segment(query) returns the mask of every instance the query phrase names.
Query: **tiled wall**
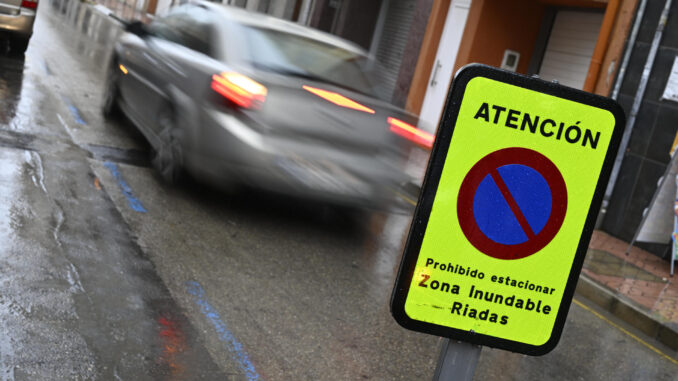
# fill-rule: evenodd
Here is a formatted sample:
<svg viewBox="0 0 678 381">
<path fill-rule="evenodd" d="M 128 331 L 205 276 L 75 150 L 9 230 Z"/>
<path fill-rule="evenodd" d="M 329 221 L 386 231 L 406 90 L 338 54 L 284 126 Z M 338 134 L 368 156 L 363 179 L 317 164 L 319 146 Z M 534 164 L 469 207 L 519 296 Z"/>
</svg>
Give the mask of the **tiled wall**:
<svg viewBox="0 0 678 381">
<path fill-rule="evenodd" d="M 665 87 L 674 59 L 678 54 L 678 2 L 673 1 L 668 20 L 652 70 L 645 94 L 636 120 L 629 144 L 602 228 L 607 232 L 627 241 L 631 240 L 642 218 L 642 212 L 648 206 L 655 191 L 658 179 L 662 176 L 670 159 L 669 152 L 678 128 L 678 103 L 660 99 Z M 661 13 L 664 6 L 664 1 L 649 0 L 618 99 L 625 111 L 628 118 Z M 643 245 L 648 249 L 661 257 L 666 254 L 668 245 Z"/>
</svg>

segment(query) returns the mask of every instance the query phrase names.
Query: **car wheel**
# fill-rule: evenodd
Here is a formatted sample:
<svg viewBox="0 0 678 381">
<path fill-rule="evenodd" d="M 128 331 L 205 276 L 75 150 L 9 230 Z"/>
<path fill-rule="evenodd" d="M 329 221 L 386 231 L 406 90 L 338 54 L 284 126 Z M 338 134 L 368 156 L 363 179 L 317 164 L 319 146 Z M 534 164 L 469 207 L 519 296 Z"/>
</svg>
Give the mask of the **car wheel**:
<svg viewBox="0 0 678 381">
<path fill-rule="evenodd" d="M 158 120 L 158 143 L 153 152 L 152 164 L 162 179 L 171 184 L 176 184 L 180 182 L 184 175 L 183 168 L 183 153 L 180 142 L 180 132 L 175 123 L 174 113 L 169 108 L 160 113 Z"/>
<path fill-rule="evenodd" d="M 119 90 L 118 81 L 120 75 L 114 60 L 107 75 L 105 88 L 104 90 L 103 97 L 102 112 L 105 118 L 114 119 L 120 115 L 120 111 L 118 103 L 119 95 Z"/>
<path fill-rule="evenodd" d="M 13 37 L 11 40 L 10 45 L 11 52 L 23 54 L 27 49 L 29 42 L 29 38 L 21 37 Z"/>
</svg>

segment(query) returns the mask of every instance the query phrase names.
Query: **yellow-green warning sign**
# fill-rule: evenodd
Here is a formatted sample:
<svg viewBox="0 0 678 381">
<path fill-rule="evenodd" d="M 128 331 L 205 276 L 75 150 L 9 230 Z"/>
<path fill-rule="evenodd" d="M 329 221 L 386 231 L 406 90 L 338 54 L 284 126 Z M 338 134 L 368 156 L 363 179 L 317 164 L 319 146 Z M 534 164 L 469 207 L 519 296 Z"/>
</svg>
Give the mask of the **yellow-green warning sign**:
<svg viewBox="0 0 678 381">
<path fill-rule="evenodd" d="M 565 87 L 475 64 L 463 70 L 455 80 L 439 131 L 393 296 L 392 311 L 397 320 L 407 328 L 530 354 L 543 354 L 555 347 L 561 332 L 621 134 L 623 114 L 614 101 Z"/>
</svg>

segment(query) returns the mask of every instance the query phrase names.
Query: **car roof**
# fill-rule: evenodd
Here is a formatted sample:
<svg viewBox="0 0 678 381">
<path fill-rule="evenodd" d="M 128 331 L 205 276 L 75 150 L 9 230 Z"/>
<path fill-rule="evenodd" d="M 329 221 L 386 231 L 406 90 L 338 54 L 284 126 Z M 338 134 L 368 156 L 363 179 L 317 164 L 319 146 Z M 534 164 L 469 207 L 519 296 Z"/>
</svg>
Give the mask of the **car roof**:
<svg viewBox="0 0 678 381">
<path fill-rule="evenodd" d="M 331 34 L 327 33 L 296 23 L 263 14 L 249 11 L 233 6 L 205 1 L 195 1 L 191 4 L 197 4 L 214 11 L 238 24 L 259 28 L 273 30 L 278 32 L 291 34 L 315 40 L 319 42 L 335 46 L 359 54 L 367 56 L 367 52 L 359 46 L 353 43 Z"/>
</svg>

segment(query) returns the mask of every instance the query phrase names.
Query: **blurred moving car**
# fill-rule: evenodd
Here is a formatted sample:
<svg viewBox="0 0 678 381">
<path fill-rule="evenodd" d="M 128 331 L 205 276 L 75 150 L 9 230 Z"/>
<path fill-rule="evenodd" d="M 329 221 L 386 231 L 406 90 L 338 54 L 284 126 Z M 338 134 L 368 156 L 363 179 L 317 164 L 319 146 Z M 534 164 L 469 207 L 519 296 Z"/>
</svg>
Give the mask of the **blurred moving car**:
<svg viewBox="0 0 678 381">
<path fill-rule="evenodd" d="M 222 186 L 241 184 L 261 189 L 352 206 L 385 207 L 396 197 L 394 191 L 410 180 L 403 170 L 408 149 L 416 144 L 430 146 L 433 137 L 414 127 L 417 119 L 379 98 L 368 71 L 375 65 L 361 49 L 339 38 L 293 23 L 218 4 L 198 2 L 181 5 L 147 25 L 139 22 L 130 23 L 114 48 L 104 96 L 103 113 L 112 117 L 121 110 L 143 133 L 155 151 L 153 164 L 165 181 L 175 182 L 185 170 L 198 179 Z"/>
<path fill-rule="evenodd" d="M 0 0 L 0 33 L 8 33 L 10 38 L 10 46 L 13 51 L 23 53 L 27 48 L 33 29 L 33 25 L 35 20 L 38 4 L 38 0 Z"/>
</svg>

